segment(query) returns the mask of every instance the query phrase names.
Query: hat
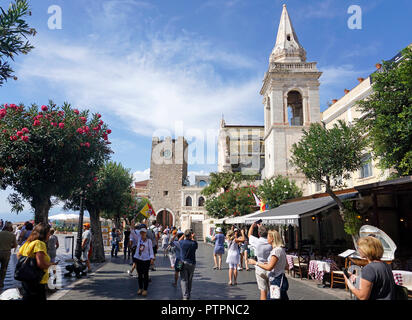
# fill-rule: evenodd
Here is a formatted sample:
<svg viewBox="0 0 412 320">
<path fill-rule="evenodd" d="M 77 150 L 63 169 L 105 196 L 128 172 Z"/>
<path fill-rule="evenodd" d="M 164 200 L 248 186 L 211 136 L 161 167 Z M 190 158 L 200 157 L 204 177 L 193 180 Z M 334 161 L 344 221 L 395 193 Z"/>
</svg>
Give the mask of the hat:
<svg viewBox="0 0 412 320">
<path fill-rule="evenodd" d="M 141 228 L 140 230 L 140 234 L 142 232 L 147 233 L 147 229 L 145 228 Z"/>
<path fill-rule="evenodd" d="M 221 227 L 217 227 L 216 230 L 217 233 L 221 233 L 222 231 Z"/>
<path fill-rule="evenodd" d="M 84 223 L 83 226 L 87 228 L 90 228 L 90 223 Z"/>
<path fill-rule="evenodd" d="M 177 230 L 173 230 L 172 234 L 175 235 L 177 234 Z"/>
</svg>

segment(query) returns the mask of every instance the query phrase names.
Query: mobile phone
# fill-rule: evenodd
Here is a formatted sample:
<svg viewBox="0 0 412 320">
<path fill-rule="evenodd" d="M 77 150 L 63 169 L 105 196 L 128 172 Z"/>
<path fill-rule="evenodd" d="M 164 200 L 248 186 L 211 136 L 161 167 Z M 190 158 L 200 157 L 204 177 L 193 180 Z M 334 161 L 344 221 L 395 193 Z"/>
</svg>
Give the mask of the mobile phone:
<svg viewBox="0 0 412 320">
<path fill-rule="evenodd" d="M 348 279 L 350 279 L 350 275 L 347 270 L 348 269 L 344 269 L 343 271 L 345 275 Z"/>
</svg>

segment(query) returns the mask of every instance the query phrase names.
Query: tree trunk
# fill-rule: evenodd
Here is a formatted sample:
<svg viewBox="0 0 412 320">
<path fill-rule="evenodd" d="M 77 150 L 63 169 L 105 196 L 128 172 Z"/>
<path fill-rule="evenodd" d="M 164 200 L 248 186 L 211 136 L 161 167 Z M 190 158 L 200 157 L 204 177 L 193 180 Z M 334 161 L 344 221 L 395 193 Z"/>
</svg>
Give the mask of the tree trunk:
<svg viewBox="0 0 412 320">
<path fill-rule="evenodd" d="M 337 204 L 339 209 L 339 213 L 343 222 L 344 224 L 345 222 L 345 209 L 342 201 L 333 191 L 330 186 L 331 185 L 326 185 L 326 191 L 334 200 Z M 351 235 L 355 250 L 357 247 L 357 245 L 358 235 Z"/>
<path fill-rule="evenodd" d="M 48 216 L 51 205 L 50 196 L 45 196 L 47 197 L 38 197 L 40 198 L 35 197 L 33 198 L 32 205 L 35 211 L 35 224 L 37 224 L 41 222 L 48 223 Z"/>
<path fill-rule="evenodd" d="M 104 247 L 103 242 L 101 226 L 100 219 L 100 211 L 92 208 L 88 208 L 88 211 L 90 215 L 91 228 L 92 238 L 92 251 L 91 262 L 95 262 L 100 263 L 105 261 Z"/>
</svg>

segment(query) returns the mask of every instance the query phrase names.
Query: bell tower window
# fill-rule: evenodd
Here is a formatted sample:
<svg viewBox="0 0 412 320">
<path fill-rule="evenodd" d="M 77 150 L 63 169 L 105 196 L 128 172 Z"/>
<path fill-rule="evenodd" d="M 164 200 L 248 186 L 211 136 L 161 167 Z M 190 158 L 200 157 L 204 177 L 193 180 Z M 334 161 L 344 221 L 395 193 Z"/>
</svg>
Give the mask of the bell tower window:
<svg viewBox="0 0 412 320">
<path fill-rule="evenodd" d="M 288 93 L 287 101 L 289 125 L 292 126 L 303 126 L 303 100 L 301 94 L 297 91 L 292 91 Z"/>
</svg>

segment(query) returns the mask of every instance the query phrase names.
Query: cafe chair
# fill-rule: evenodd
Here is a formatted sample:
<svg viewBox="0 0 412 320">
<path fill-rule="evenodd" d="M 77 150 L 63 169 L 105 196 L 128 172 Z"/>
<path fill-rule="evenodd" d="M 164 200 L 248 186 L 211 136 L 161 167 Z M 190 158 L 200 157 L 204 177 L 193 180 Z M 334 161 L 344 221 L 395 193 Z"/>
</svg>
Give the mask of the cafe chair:
<svg viewBox="0 0 412 320">
<path fill-rule="evenodd" d="M 303 277 L 303 272 L 305 272 L 307 273 L 307 277 L 309 280 L 309 263 L 308 259 L 302 257 L 302 256 L 298 256 L 293 258 L 293 276 L 295 279 L 297 273 L 301 279 L 302 281 Z"/>
<path fill-rule="evenodd" d="M 330 283 L 330 288 L 333 288 L 334 284 L 343 284 L 345 285 L 345 289 L 347 292 L 348 288 L 348 287 L 344 277 L 344 272 L 340 270 L 331 270 Z M 349 268 L 348 267 L 348 260 L 346 257 L 345 262 L 345 269 Z"/>
</svg>

